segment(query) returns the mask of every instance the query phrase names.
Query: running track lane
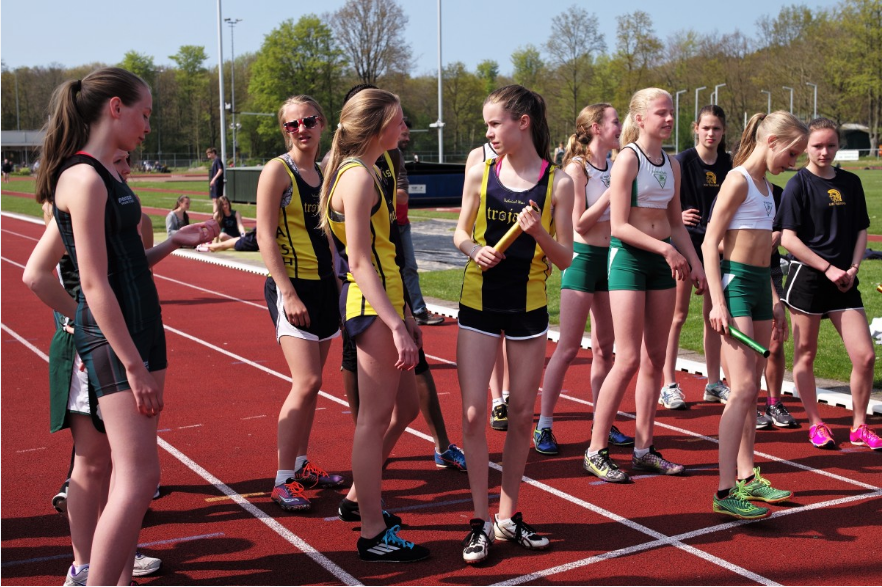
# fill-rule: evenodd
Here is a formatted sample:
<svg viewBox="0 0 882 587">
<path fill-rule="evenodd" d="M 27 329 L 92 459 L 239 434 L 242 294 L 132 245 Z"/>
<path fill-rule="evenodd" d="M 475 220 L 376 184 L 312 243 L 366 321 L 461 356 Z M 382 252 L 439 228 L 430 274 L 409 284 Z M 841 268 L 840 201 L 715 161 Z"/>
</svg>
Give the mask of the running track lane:
<svg viewBox="0 0 882 587">
<path fill-rule="evenodd" d="M 861 534 L 862 522 L 877 514 L 879 500 L 866 500 L 867 488 L 779 463 L 764 463 L 764 470 L 781 486 L 803 487 L 794 507 L 774 509 L 796 514 L 735 530 L 705 509 L 714 480 L 715 445 L 708 440 L 660 427 L 657 443 L 667 456 L 697 469 L 685 478 L 645 478 L 630 486 L 601 485 L 578 470 L 578 457 L 587 436 L 589 405 L 562 398 L 555 432 L 563 444 L 563 456 L 550 459 L 531 453 L 526 475 L 538 481 L 522 490 L 522 503 L 528 520 L 553 537 L 553 550 L 545 554 L 528 553 L 504 544 L 495 546 L 489 566 L 466 570 L 459 564 L 459 540 L 471 514 L 468 503 L 451 504 L 440 510 L 425 506 L 468 499 L 466 476 L 435 470 L 427 458 L 432 445 L 417 437 L 405 434 L 389 469 L 386 496 L 390 509 L 414 508 L 403 515 L 412 528 L 404 535 L 432 546 L 432 561 L 391 573 L 358 562 L 351 553 L 355 536 L 346 524 L 321 520 L 333 515 L 337 498 L 324 491 L 315 501 L 316 513 L 308 518 L 283 515 L 262 495 L 248 499 L 364 582 L 486 583 L 550 569 L 555 581 L 695 583 L 802 582 L 825 576 L 827 564 L 810 565 L 801 580 L 776 570 L 802 568 L 819 543 L 798 539 L 816 532 L 815 528 L 839 528 L 825 535 L 847 546 L 849 566 L 837 572 L 856 575 L 852 582 L 873 582 L 870 540 Z M 161 436 L 243 494 L 265 492 L 273 469 L 274 423 L 263 423 L 273 418 L 287 386 L 279 377 L 237 362 L 244 358 L 283 376 L 287 371 L 274 341 L 260 294 L 262 279 L 223 269 L 204 270 L 194 263 L 171 258 L 156 268 L 167 325 L 204 343 L 168 332 L 171 368 Z M 264 567 L 240 552 L 218 554 L 217 538 L 150 550 L 178 574 L 156 578 L 157 583 L 209 577 L 213 569 L 255 570 Z M 834 474 L 873 484 L 880 469 L 866 452 L 835 454 L 808 452 L 803 430 L 760 432 L 761 451 L 819 467 L 818 456 L 831 463 Z M 338 403 L 320 399 L 310 458 L 330 470 L 347 470 L 349 417 Z M 449 364 L 439 362 L 434 370 L 452 440 L 460 439 L 455 373 Z M 709 436 L 714 434 L 719 406 L 699 405 L 674 417 L 661 416 L 662 423 Z M 151 524 L 151 516 L 166 502 L 182 498 L 174 487 L 175 461 L 163 452 L 163 479 L 173 492 L 155 503 L 145 532 L 171 533 L 167 519 Z M 451 324 L 426 330 L 426 348 L 451 361 L 456 327 Z M 836 524 L 811 521 L 821 513 L 798 509 L 832 499 L 852 499 L 851 503 L 824 511 Z M 335 368 L 339 350 L 335 343 L 323 387 L 339 399 L 343 395 Z M 210 520 L 224 502 L 203 501 L 220 493 L 202 486 L 202 503 L 193 516 Z M 581 353 L 565 383 L 576 387 L 587 377 L 588 353 Z M 750 554 L 758 537 L 786 557 L 755 561 Z M 3 218 L 4 258 L 14 253 L 11 222 Z M 163 279 L 193 283 L 251 303 L 236 302 Z M 55 485 L 45 488 L 46 500 L 16 502 L 42 514 Z M 498 459 L 504 434 L 488 432 L 492 458 Z M 821 406 L 841 433 L 846 412 Z M 317 582 L 318 577 L 275 579 L 263 572 L 257 582 Z M 67 459 L 53 454 L 40 470 L 62 469 Z M 682 382 L 690 398 L 696 397 L 701 383 L 688 376 Z M 199 550 L 204 574 L 195 575 L 186 565 L 194 556 Z M 252 544 L 279 541 L 258 526 Z M 57 537 L 63 551 L 64 529 L 57 516 L 45 516 L 62 528 Z M 15 283 L 17 278 L 4 261 L 4 282 Z M 626 453 L 616 452 L 615 459 L 628 469 Z M 4 290 L 4 311 L 9 306 L 9 285 Z M 183 389 L 187 389 L 187 401 L 175 401 Z M 18 262 L 23 262 L 31 245 L 24 247 Z M 190 511 L 186 504 L 177 504 L 174 511 Z M 186 553 L 182 570 L 176 552 Z M 34 583 L 33 570 L 21 577 Z M 621 428 L 634 430 L 626 417 Z M 200 479 L 187 490 L 196 494 Z M 591 396 L 582 389 L 573 398 Z M 426 431 L 420 419 L 413 428 Z M 630 397 L 623 409 L 634 409 Z M 31 388 L 42 385 L 39 376 Z M 66 562 L 56 563 L 62 573 Z"/>
</svg>

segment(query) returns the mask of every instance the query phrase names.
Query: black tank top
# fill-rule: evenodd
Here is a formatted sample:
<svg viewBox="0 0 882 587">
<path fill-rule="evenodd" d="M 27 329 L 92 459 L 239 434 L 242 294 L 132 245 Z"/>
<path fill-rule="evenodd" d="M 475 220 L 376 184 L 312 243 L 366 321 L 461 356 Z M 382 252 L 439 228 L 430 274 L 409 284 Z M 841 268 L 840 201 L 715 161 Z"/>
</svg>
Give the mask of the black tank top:
<svg viewBox="0 0 882 587">
<path fill-rule="evenodd" d="M 126 184 L 116 179 L 99 161 L 84 153 L 78 153 L 63 163 L 59 171 L 59 176 L 68 168 L 81 164 L 89 165 L 100 175 L 107 189 L 107 196 L 104 219 L 104 231 L 107 255 L 108 282 L 118 301 L 127 326 L 130 331 L 139 330 L 161 317 L 158 294 L 150 272 L 142 240 L 138 232 L 141 219 L 141 208 L 139 200 Z M 65 248 L 78 271 L 79 265 L 70 214 L 53 207 L 54 214 Z M 77 295 L 77 302 L 84 307 L 89 307 L 82 290 Z"/>
</svg>

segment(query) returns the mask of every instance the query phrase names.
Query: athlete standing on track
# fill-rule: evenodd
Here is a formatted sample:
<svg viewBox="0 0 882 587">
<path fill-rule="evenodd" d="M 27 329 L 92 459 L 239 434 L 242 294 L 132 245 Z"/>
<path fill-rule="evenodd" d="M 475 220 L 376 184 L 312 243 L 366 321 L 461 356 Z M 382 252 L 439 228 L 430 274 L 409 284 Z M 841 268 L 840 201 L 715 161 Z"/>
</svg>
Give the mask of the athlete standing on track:
<svg viewBox="0 0 882 587">
<path fill-rule="evenodd" d="M 321 134 L 325 127 L 325 119 L 319 104 L 309 96 L 300 95 L 289 98 L 278 112 L 279 125 L 289 151 L 269 162 L 261 173 L 257 190 L 257 237 L 262 258 L 269 272 L 264 292 L 277 339 L 290 369 L 292 385 L 278 416 L 278 466 L 271 498 L 285 511 L 303 511 L 311 508 L 311 502 L 303 495 L 304 487 L 334 488 L 344 484 L 343 476 L 328 473 L 308 461 L 307 452 L 324 366 L 332 339 L 339 335 L 338 287 L 334 274 L 330 244 L 320 225 L 319 205 L 322 175 L 316 163 Z"/>
<path fill-rule="evenodd" d="M 693 123 L 693 129 L 699 139 L 696 146 L 676 155 L 681 167 L 680 199 L 682 210 L 682 219 L 700 262 L 704 264 L 701 247 L 710 217 L 710 212 L 723 180 L 732 168 L 731 158 L 725 148 L 726 119 L 724 111 L 717 105 L 707 105 L 699 111 L 698 120 Z M 677 281 L 676 303 L 672 325 L 668 339 L 663 377 L 666 384 L 661 390 L 659 401 L 667 409 L 686 409 L 685 396 L 675 378 L 681 331 L 689 313 L 689 303 L 693 285 L 689 280 Z M 730 389 L 720 379 L 720 358 L 721 338 L 710 325 L 708 318 L 711 307 L 709 292 L 705 291 L 703 297 L 703 346 L 707 365 L 708 381 L 704 394 L 704 401 L 727 403 Z M 718 256 L 714 256 L 711 261 L 717 262 Z"/>
<path fill-rule="evenodd" d="M 517 509 L 519 489 L 529 449 L 536 393 L 541 379 L 548 326 L 546 280 L 553 264 L 566 269 L 572 260 L 572 181 L 548 162 L 549 136 L 544 99 L 537 94 L 515 84 L 493 91 L 484 102 L 483 115 L 488 128 L 487 137 L 500 157 L 467 170 L 462 209 L 454 237 L 455 246 L 468 257 L 459 309 L 459 330 L 457 346 L 457 369 L 463 400 L 463 435 L 474 513 L 462 556 L 467 563 L 476 563 L 486 559 L 493 538 L 511 540 L 529 549 L 545 549 L 550 543 L 525 523 Z M 505 336 L 512 384 L 508 415 L 508 430 L 503 455 L 502 487 L 499 513 L 491 519 L 488 501 L 488 451 L 485 427 L 488 384 L 498 348 L 496 339 Z M 504 254 L 493 248 L 515 222 L 523 231 Z"/>
<path fill-rule="evenodd" d="M 592 347 L 591 387 L 594 403 L 605 377 L 613 365 L 613 334 L 607 280 L 607 265 L 610 235 L 609 210 L 609 188 L 612 162 L 608 155 L 612 149 L 618 149 L 621 126 L 616 110 L 609 104 L 603 103 L 585 107 L 576 119 L 576 131 L 569 139 L 564 158 L 564 170 L 574 182 L 576 195 L 573 208 L 574 254 L 572 265 L 564 271 L 561 281 L 560 313 L 567 318 L 560 323 L 560 340 L 546 369 L 542 387 L 540 418 L 533 435 L 534 445 L 538 453 L 551 455 L 558 454 L 558 446 L 552 431 L 554 409 L 560 394 L 567 369 L 578 353 L 590 310 Z M 609 437 L 609 443 L 619 446 L 633 446 L 634 438 L 625 435 L 612 425 Z"/>
<path fill-rule="evenodd" d="M 596 405 L 590 447 L 586 450 L 583 466 L 589 472 L 608 482 L 626 482 L 631 479 L 610 460 L 608 448 L 609 433 L 626 388 L 639 368 L 636 390 L 636 436 L 632 465 L 636 469 L 671 475 L 682 473 L 685 467 L 666 460 L 653 447 L 653 431 L 668 332 L 671 325 L 676 295 L 676 280 L 690 280 L 701 291 L 706 287 L 704 272 L 683 225 L 678 193 L 680 181 L 679 164 L 664 153 L 662 145 L 672 132 L 674 116 L 672 99 L 668 93 L 658 88 L 649 88 L 637 92 L 631 99 L 629 114 L 623 126 L 621 141 L 627 144 L 619 154 L 611 177 L 610 198 L 612 234 L 608 267 L 610 305 L 627 310 L 613 313 L 616 354 L 615 363 L 602 385 Z"/>
<path fill-rule="evenodd" d="M 133 151 L 149 132 L 152 100 L 147 84 L 137 76 L 119 68 L 104 68 L 91 73 L 82 80 L 64 82 L 53 94 L 36 191 L 38 200 L 55 202 L 54 216 L 65 248 L 80 273 L 82 289 L 78 299 L 74 336 L 78 354 L 85 363 L 101 409 L 113 458 L 114 478 L 108 501 L 98 521 L 91 548 L 90 584 L 128 584 L 131 580 L 135 549 L 142 520 L 160 478 L 157 448 L 157 417 L 163 406 L 163 389 L 167 362 L 158 295 L 149 268 L 181 245 L 193 246 L 216 236 L 219 228 L 213 221 L 188 227 L 145 253 L 138 231 L 142 212 L 137 198 L 112 167 L 116 150 Z"/>
<path fill-rule="evenodd" d="M 869 220 L 862 183 L 856 175 L 832 166 L 839 144 L 838 128 L 831 120 L 821 118 L 811 122 L 807 151 L 810 163 L 787 182 L 775 226 L 782 229 L 782 245 L 796 257 L 790 268 L 783 301 L 791 309 L 794 349 L 794 379 L 811 426 L 808 439 L 818 448 L 833 448 L 836 444 L 829 427 L 821 420 L 816 401 L 816 389 L 813 368 L 821 319 L 828 316 L 841 337 L 852 364 L 850 386 L 853 399 L 853 425 L 850 432 L 850 444 L 882 450 L 882 441 L 866 424 L 866 413 L 873 382 L 875 354 L 859 289 L 857 276 L 866 246 Z"/>
<path fill-rule="evenodd" d="M 775 210 L 772 187 L 766 179 L 766 172 L 775 175 L 793 166 L 800 153 L 804 150 L 807 132 L 805 125 L 789 113 L 779 111 L 768 115 L 756 114 L 744 130 L 734 162 L 736 166 L 723 182 L 702 247 L 706 259 L 715 259 L 723 242 L 723 259 L 721 264 L 707 263 L 708 285 L 713 306 L 709 316 L 712 327 L 721 335 L 728 334 L 731 325 L 765 346 L 773 336 L 782 340 L 787 335 L 784 310 L 772 283 L 769 265 L 773 243 L 772 232 Z M 728 336 L 721 347 L 729 370 L 731 392 L 720 420 L 719 431 L 719 486 L 713 501 L 713 511 L 742 519 L 755 519 L 770 516 L 769 508 L 754 506 L 751 501 L 777 503 L 790 499 L 792 492 L 775 489 L 761 476 L 759 467 L 754 467 L 755 415 L 758 394 L 765 361 L 752 350 Z"/>
<path fill-rule="evenodd" d="M 346 330 L 357 345 L 358 386 L 360 401 L 352 454 L 353 478 L 359 494 L 359 511 L 362 523 L 358 549 L 361 559 L 372 562 L 411 562 L 429 557 L 429 550 L 398 537 L 399 525 L 387 529 L 381 505 L 383 438 L 390 424 L 394 408 L 402 421 L 411 422 L 419 411 L 413 369 L 418 361 L 420 330 L 405 303 L 403 283 L 396 259 L 392 231 L 398 232 L 395 216 L 393 193 L 387 200 L 374 162 L 387 150 L 396 148 L 403 126 L 403 115 L 398 98 L 389 92 L 368 88 L 351 97 L 344 105 L 326 169 L 330 180 L 323 184 L 320 208 L 323 228 L 333 236 L 342 267 L 343 286 L 340 297 L 340 308 Z"/>
</svg>

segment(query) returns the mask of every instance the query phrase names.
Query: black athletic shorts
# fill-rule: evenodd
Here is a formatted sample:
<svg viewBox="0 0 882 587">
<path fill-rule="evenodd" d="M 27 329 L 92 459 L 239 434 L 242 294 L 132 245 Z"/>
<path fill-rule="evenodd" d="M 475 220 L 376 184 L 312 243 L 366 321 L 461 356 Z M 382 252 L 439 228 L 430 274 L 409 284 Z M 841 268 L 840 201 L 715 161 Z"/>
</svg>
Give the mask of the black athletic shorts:
<svg viewBox="0 0 882 587">
<path fill-rule="evenodd" d="M 781 301 L 790 308 L 807 314 L 825 317 L 831 312 L 843 311 L 851 309 L 863 309 L 862 298 L 858 288 L 858 278 L 856 277 L 853 286 L 847 292 L 842 292 L 821 272 L 798 261 L 793 261 L 790 265 L 784 296 Z"/>
<path fill-rule="evenodd" d="M 345 370 L 353 373 L 357 373 L 357 347 L 354 340 L 349 336 L 348 332 L 344 328 L 343 337 L 343 344 L 341 370 Z M 429 370 L 429 366 L 427 362 L 425 354 L 421 347 L 419 350 L 419 360 L 413 372 L 418 375 Z"/>
</svg>

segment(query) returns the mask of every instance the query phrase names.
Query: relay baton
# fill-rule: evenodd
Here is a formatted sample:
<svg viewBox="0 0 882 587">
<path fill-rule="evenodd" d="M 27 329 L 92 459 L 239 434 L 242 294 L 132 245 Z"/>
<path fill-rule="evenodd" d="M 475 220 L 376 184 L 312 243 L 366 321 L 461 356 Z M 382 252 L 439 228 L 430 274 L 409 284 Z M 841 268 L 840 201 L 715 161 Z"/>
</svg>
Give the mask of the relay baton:
<svg viewBox="0 0 882 587">
<path fill-rule="evenodd" d="M 503 236 L 493 247 L 498 253 L 504 253 L 523 232 L 518 223 L 516 221 Z M 531 204 L 530 206 L 536 213 L 541 214 L 541 210 L 536 206 Z"/>
<path fill-rule="evenodd" d="M 731 337 L 766 358 L 770 355 L 770 351 L 730 324 L 728 327 Z"/>
<path fill-rule="evenodd" d="M 878 292 L 882 293 L 882 284 L 877 284 L 877 286 L 876 288 Z"/>
</svg>

